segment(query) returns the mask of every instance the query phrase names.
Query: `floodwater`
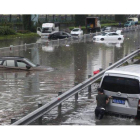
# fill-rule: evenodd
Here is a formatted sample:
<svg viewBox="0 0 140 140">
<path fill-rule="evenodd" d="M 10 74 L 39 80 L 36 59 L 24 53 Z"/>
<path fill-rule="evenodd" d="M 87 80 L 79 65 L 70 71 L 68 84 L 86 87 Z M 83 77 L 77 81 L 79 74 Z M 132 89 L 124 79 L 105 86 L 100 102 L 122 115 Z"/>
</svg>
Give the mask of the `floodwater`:
<svg viewBox="0 0 140 140">
<path fill-rule="evenodd" d="M 42 102 L 44 104 L 49 102 L 53 99 L 58 96 L 58 92 L 64 92 L 73 87 L 75 82 L 79 83 L 87 79 L 88 75 L 93 75 L 93 71 L 97 70 L 100 68 L 104 69 L 109 66 L 109 63 L 113 63 L 117 61 L 138 48 L 140 43 L 140 32 L 136 31 L 132 32 L 124 33 L 124 39 L 123 43 L 104 43 L 106 44 L 100 43 L 87 42 L 85 43 L 77 43 L 59 46 L 52 46 L 50 45 L 46 47 L 47 43 L 43 43 L 37 46 L 33 44 L 34 45 L 27 45 L 26 49 L 22 49 L 14 52 L 10 52 L 9 55 L 22 56 L 28 58 L 36 64 L 38 64 L 53 68 L 53 71 L 35 71 L 31 72 L 23 71 L 0 71 L 0 125 L 6 125 L 10 124 L 11 118 L 19 119 L 34 110 L 38 107 L 38 102 Z M 62 104 L 62 117 L 58 116 L 57 108 L 53 109 L 52 111 L 47 114 L 43 116 L 43 124 L 56 125 L 60 124 L 65 125 L 133 125 L 140 124 L 138 120 L 132 119 L 122 118 L 111 116 L 105 116 L 103 120 L 99 121 L 95 119 L 94 110 L 96 106 L 95 98 L 96 90 L 98 83 L 92 85 L 92 98 L 88 99 L 86 90 L 82 91 L 79 95 L 78 103 L 76 105 L 73 97 L 72 97 Z M 24 39 L 18 38 L 11 40 L 0 41 L 0 47 L 7 47 L 11 45 L 22 45 L 31 43 L 35 43 L 42 40 L 36 38 Z"/>
</svg>

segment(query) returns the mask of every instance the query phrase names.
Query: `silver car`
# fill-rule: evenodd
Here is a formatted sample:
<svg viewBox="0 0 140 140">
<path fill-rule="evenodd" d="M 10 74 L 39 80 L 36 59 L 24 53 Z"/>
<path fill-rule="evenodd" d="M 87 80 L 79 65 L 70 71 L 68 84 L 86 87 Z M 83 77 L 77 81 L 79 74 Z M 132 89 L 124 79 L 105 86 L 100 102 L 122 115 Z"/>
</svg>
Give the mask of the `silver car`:
<svg viewBox="0 0 140 140">
<path fill-rule="evenodd" d="M 54 68 L 42 66 L 38 65 L 36 65 L 28 59 L 23 57 L 9 56 L 7 57 L 0 57 L 0 70 L 24 70 L 33 71 L 31 70 L 40 71 L 52 71 L 53 69 Z"/>
<path fill-rule="evenodd" d="M 109 112 L 131 116 L 140 116 L 140 65 L 136 64 L 132 65 L 130 65 L 121 67 L 106 71 L 103 77 L 102 78 L 100 85 L 104 90 L 105 94 L 109 96 L 112 96 L 112 98 L 107 106 L 106 111 Z"/>
</svg>

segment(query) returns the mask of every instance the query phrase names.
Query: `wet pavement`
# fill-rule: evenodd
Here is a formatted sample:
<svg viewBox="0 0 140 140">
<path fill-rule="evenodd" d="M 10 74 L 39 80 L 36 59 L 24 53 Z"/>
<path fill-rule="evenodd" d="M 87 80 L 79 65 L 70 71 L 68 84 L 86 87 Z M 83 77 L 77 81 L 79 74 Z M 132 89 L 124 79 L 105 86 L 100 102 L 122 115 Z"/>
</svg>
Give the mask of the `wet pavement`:
<svg viewBox="0 0 140 140">
<path fill-rule="evenodd" d="M 113 63 L 117 61 L 133 51 L 139 47 L 140 32 L 132 32 L 124 33 L 125 38 L 123 44 L 105 43 L 95 43 L 91 42 L 70 44 L 67 46 L 46 46 L 46 42 L 41 44 L 37 48 L 36 45 L 31 45 L 24 49 L 19 50 L 14 52 L 10 52 L 9 55 L 16 55 L 23 56 L 28 58 L 36 64 L 38 64 L 53 68 L 53 71 L 43 71 L 39 72 L 35 71 L 30 72 L 24 71 L 8 71 L 4 72 L 0 71 L 0 124 L 5 125 L 10 124 L 10 119 L 13 118 L 19 119 L 37 108 L 38 104 L 40 101 L 44 104 L 49 102 L 57 96 L 59 91 L 64 92 L 73 87 L 75 82 L 79 83 L 87 79 L 89 74 L 93 75 L 93 71 L 102 68 L 104 69 L 109 66 L 109 63 Z M 75 104 L 74 97 L 70 98 L 70 99 L 63 103 L 62 112 L 63 115 L 61 117 L 57 117 L 57 107 L 43 117 L 43 124 L 56 125 L 60 124 L 63 125 L 122 125 L 134 125 L 139 124 L 139 121 L 134 119 L 121 118 L 112 116 L 105 116 L 102 121 L 95 120 L 94 111 L 96 105 L 95 100 L 96 88 L 99 84 L 95 84 L 92 88 L 92 99 L 88 99 L 86 90 L 80 93 L 77 106 Z M 8 47 L 10 43 L 10 45 L 19 45 L 33 43 L 37 42 L 41 39 L 37 38 L 30 39 L 19 39 L 3 41 L 0 45 L 0 47 Z"/>
</svg>

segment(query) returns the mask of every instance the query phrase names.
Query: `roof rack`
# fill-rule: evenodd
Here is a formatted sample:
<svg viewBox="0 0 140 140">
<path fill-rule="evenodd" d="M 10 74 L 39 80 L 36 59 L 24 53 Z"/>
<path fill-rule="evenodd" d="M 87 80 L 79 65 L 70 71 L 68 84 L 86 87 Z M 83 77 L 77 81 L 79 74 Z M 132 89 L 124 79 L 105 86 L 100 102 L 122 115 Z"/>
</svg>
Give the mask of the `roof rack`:
<svg viewBox="0 0 140 140">
<path fill-rule="evenodd" d="M 4 56 L 0 57 L 1 58 L 23 58 L 25 57 L 17 56 Z"/>
</svg>

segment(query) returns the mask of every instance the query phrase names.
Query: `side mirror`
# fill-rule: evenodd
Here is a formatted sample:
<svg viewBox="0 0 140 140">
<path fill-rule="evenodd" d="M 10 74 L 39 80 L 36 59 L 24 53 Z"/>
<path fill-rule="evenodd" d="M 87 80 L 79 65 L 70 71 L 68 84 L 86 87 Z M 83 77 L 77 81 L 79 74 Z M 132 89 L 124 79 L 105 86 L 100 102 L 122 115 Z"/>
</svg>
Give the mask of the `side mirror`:
<svg viewBox="0 0 140 140">
<path fill-rule="evenodd" d="M 29 69 L 32 67 L 28 65 L 27 66 L 26 64 L 26 68 Z"/>
</svg>

